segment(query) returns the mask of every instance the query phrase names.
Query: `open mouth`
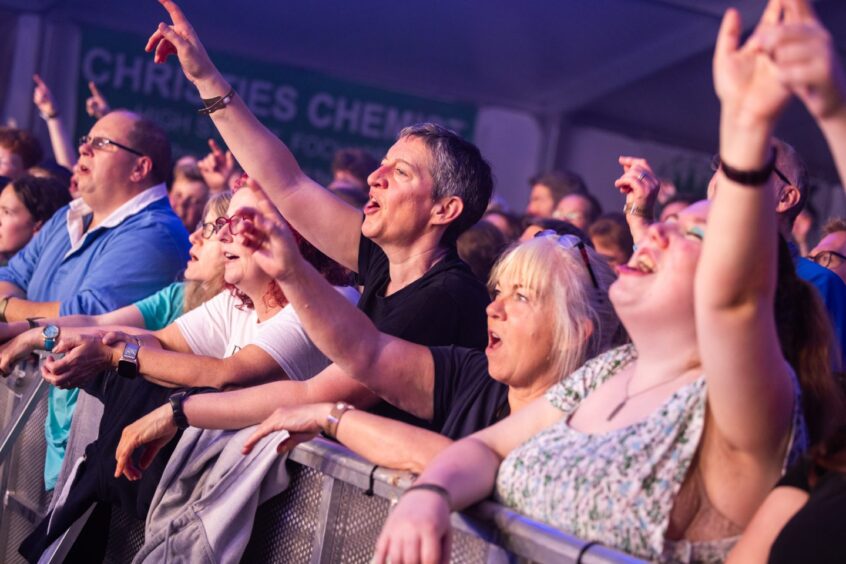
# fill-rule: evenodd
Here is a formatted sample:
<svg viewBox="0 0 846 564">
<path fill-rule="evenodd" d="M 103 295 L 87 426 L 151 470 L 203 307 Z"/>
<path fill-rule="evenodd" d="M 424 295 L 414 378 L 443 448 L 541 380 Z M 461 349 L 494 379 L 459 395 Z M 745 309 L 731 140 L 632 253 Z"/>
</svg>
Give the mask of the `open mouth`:
<svg viewBox="0 0 846 564">
<path fill-rule="evenodd" d="M 224 252 L 223 257 L 224 255 L 225 260 L 229 261 L 236 260 L 241 257 L 237 255 L 231 254 L 233 253 Z"/>
<path fill-rule="evenodd" d="M 380 205 L 372 197 L 366 204 L 363 209 L 365 214 L 369 214 L 374 213 L 380 209 Z"/>
<path fill-rule="evenodd" d="M 621 273 L 632 274 L 652 274 L 655 270 L 655 263 L 649 256 L 642 254 L 632 259 L 628 264 L 619 266 L 619 270 Z"/>
<path fill-rule="evenodd" d="M 499 336 L 495 333 L 491 331 L 488 331 L 488 344 L 487 348 L 491 350 L 498 348 L 501 344 L 501 340 Z"/>
</svg>

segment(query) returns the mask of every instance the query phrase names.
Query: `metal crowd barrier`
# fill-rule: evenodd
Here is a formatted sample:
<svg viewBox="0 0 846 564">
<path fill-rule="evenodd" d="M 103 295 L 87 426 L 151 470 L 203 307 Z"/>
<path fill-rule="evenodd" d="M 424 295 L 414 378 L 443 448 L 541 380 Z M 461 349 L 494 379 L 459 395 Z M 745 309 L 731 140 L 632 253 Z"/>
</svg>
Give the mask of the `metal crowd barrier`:
<svg viewBox="0 0 846 564">
<path fill-rule="evenodd" d="M 287 490 L 258 507 L 253 532 L 241 562 L 296 563 L 369 563 L 380 531 L 392 505 L 412 481 L 412 474 L 376 467 L 336 443 L 320 438 L 295 447 L 287 463 L 291 478 Z M 18 367 L 17 372 L 6 380 L 0 403 L 0 420 L 3 424 L 0 440 L 0 491 L 4 492 L 0 518 L 0 563 L 23 562 L 16 549 L 46 512 L 50 497 L 43 492 L 44 420 L 46 413 L 46 388 L 38 374 L 38 361 L 31 361 Z M 554 562 L 615 563 L 638 561 L 628 555 L 580 539 L 527 518 L 493 502 L 484 502 L 467 511 L 453 514 L 452 563 Z M 105 562 L 129 562 L 143 543 L 143 522 L 114 507 L 111 514 Z M 65 535 L 51 561 L 60 563 L 82 528 L 90 512 Z"/>
</svg>

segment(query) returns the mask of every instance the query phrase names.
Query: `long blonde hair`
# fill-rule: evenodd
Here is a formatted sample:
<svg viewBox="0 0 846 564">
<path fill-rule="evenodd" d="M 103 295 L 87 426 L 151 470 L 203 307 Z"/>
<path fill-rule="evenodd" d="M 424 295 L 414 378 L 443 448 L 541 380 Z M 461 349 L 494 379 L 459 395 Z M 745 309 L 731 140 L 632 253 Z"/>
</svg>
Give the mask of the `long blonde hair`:
<svg viewBox="0 0 846 564">
<path fill-rule="evenodd" d="M 183 313 L 190 311 L 221 292 L 224 288 L 223 269 L 222 265 L 218 272 L 210 279 L 206 281 L 185 281 Z M 224 191 L 211 196 L 205 205 L 202 216 L 203 220 L 210 212 L 216 217 L 225 216 L 232 197 L 232 191 Z"/>
<path fill-rule="evenodd" d="M 599 288 L 595 288 L 578 248 L 567 248 L 558 243 L 558 236 L 542 236 L 510 246 L 493 268 L 489 284 L 491 290 L 500 279 L 516 280 L 533 291 L 542 303 L 549 306 L 549 317 L 553 328 L 555 348 L 549 354 L 559 377 L 564 378 L 581 366 L 585 361 L 610 348 L 619 334 L 621 325 L 607 294 L 609 285 L 617 278 L 614 271 L 601 256 L 589 247 L 584 247 Z"/>
</svg>

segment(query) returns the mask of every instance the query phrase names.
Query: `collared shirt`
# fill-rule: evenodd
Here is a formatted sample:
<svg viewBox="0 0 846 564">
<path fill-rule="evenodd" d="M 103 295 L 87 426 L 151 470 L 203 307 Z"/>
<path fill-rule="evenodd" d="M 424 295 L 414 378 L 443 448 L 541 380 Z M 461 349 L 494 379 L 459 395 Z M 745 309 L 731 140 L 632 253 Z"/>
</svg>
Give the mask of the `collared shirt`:
<svg viewBox="0 0 846 564">
<path fill-rule="evenodd" d="M 98 227 L 110 228 L 119 225 L 125 218 L 142 210 L 151 203 L 167 197 L 167 190 L 165 184 L 161 183 L 138 194 L 120 206 L 104 219 Z M 67 229 L 72 248 L 68 251 L 68 255 L 73 253 L 81 247 L 87 234 L 87 228 L 91 221 L 92 211 L 82 198 L 78 198 L 70 202 L 67 214 Z"/>
<path fill-rule="evenodd" d="M 189 245 L 187 232 L 164 196 L 164 185 L 149 189 L 134 197 L 112 213 L 100 225 L 83 233 L 87 207 L 79 199 L 56 212 L 26 246 L 13 257 L 6 267 L 0 268 L 0 281 L 9 282 L 24 290 L 27 300 L 39 302 L 60 302 L 60 315 L 83 314 L 94 315 L 114 310 L 144 298 L 175 281 L 187 262 Z M 45 465 L 45 484 L 48 490 L 53 488 L 63 457 L 78 391 L 50 388 L 45 434 L 47 441 L 47 457 Z"/>
</svg>

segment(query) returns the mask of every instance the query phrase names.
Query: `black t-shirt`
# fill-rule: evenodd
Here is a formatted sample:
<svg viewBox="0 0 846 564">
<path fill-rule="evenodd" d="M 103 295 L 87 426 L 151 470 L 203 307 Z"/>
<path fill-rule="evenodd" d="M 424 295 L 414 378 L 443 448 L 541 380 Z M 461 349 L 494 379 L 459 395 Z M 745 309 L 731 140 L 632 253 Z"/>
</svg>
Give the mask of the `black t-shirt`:
<svg viewBox="0 0 846 564">
<path fill-rule="evenodd" d="M 497 422 L 509 414 L 508 395 L 508 387 L 490 377 L 487 358 L 483 351 L 451 346 L 431 348 L 434 364 L 434 413 L 432 426 L 442 434 L 454 440 L 460 439 Z"/>
<path fill-rule="evenodd" d="M 417 280 L 386 298 L 385 293 L 390 280 L 388 259 L 382 249 L 366 237 L 360 236 L 358 282 L 364 287 L 358 306 L 374 323 L 381 332 L 424 346 L 457 346 L 481 349 L 487 344 L 486 307 L 490 301 L 487 290 L 460 258 L 454 248 L 449 250 L 444 258 Z M 370 411 L 378 414 L 436 430 L 430 424 L 383 402 Z"/>
<path fill-rule="evenodd" d="M 807 502 L 786 524 L 773 543 L 769 558 L 771 564 L 791 563 L 795 562 L 838 563 L 846 561 L 846 541 L 844 537 L 846 526 L 844 519 L 846 512 L 846 474 L 815 466 L 816 482 L 813 488 L 809 483 L 809 476 L 813 463 L 806 458 L 789 470 L 777 486 L 790 486 L 808 492 L 810 496 Z"/>
</svg>

